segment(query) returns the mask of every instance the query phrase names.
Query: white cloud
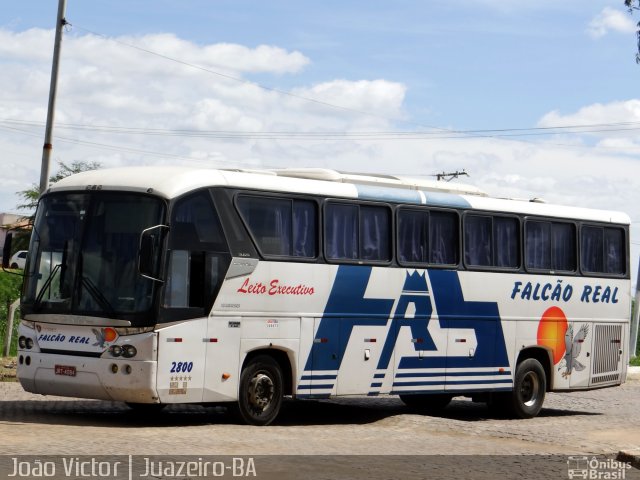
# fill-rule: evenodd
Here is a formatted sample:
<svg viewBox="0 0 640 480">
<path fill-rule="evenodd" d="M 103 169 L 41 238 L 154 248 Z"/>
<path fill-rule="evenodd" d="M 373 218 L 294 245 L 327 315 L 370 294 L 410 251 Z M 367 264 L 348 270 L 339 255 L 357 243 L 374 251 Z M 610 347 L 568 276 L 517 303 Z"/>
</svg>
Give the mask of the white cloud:
<svg viewBox="0 0 640 480">
<path fill-rule="evenodd" d="M 592 19 L 587 28 L 587 33 L 593 38 L 600 38 L 610 32 L 627 33 L 634 33 L 638 28 L 628 13 L 609 7 L 605 7 L 601 12 Z"/>
<path fill-rule="evenodd" d="M 542 127 L 599 124 L 627 122 L 640 122 L 640 99 L 631 99 L 624 101 L 616 101 L 605 104 L 597 103 L 580 108 L 577 112 L 570 114 L 564 115 L 557 111 L 548 112 L 537 124 Z"/>
<path fill-rule="evenodd" d="M 267 140 L 225 138 L 224 134 L 209 136 L 162 135 L 102 132 L 66 128 L 64 124 L 120 126 L 130 128 L 217 131 L 221 132 L 330 131 L 370 127 L 380 130 L 390 126 L 387 116 L 397 118 L 402 114 L 405 86 L 384 80 L 331 80 L 311 86 L 300 85 L 292 90 L 294 97 L 263 89 L 251 82 L 247 75 L 294 75 L 300 73 L 311 61 L 301 53 L 272 46 L 249 47 L 229 44 L 197 45 L 168 33 L 110 40 L 92 35 L 66 35 L 63 41 L 54 142 L 53 161 L 98 160 L 105 166 L 168 163 L 197 164 L 201 166 L 232 166 L 289 165 L 294 161 L 311 163 L 345 158 L 345 150 L 360 149 L 355 143 L 294 141 L 288 138 Z M 21 166 L 11 169 L 11 179 L 3 179 L 0 195 L 0 211 L 13 210 L 18 201 L 14 193 L 38 181 L 54 32 L 36 29 L 19 32 L 0 29 L 0 146 L 3 152 L 3 166 L 13 162 Z M 118 42 L 133 44 L 204 68 L 241 78 L 240 82 L 199 70 L 124 46 Z M 369 117 L 303 100 L 299 96 L 313 97 L 319 101 L 374 112 L 381 117 Z M 29 126 L 5 123 L 7 119 L 40 123 Z"/>
<path fill-rule="evenodd" d="M 356 171 L 418 175 L 465 168 L 472 174 L 470 182 L 496 195 L 524 198 L 542 197 L 553 202 L 629 211 L 633 218 L 640 218 L 640 179 L 628 173 L 639 167 L 634 157 L 617 154 L 636 142 L 617 134 L 601 134 L 596 139 L 602 148 L 592 148 L 572 138 L 573 147 L 553 145 L 558 141 L 535 142 L 481 138 L 416 140 L 298 139 L 291 135 L 272 135 L 268 138 L 238 138 L 225 132 L 319 132 L 390 131 L 396 128 L 395 122 L 404 119 L 405 85 L 383 79 L 346 80 L 333 78 L 310 86 L 300 82 L 289 91 L 297 97 L 266 90 L 250 82 L 236 82 L 137 51 L 98 37 L 90 35 L 64 38 L 53 161 L 100 161 L 104 166 L 178 164 L 211 167 L 322 167 Z M 19 200 L 14 193 L 38 181 L 44 126 L 9 125 L 1 120 L 14 119 L 44 122 L 53 38 L 52 33 L 38 30 L 16 33 L 0 29 L 0 38 L 11 48 L 0 47 L 0 145 L 7 174 L 0 182 L 0 211 L 12 211 Z M 186 61 L 241 76 L 256 73 L 291 76 L 286 80 L 295 85 L 296 75 L 311 61 L 302 54 L 277 48 L 219 45 L 199 46 L 170 35 L 155 35 L 126 40 Z M 640 100 L 590 105 L 570 114 L 550 112 L 540 119 L 539 126 L 640 121 Z M 63 123 L 82 125 L 105 125 L 144 129 L 147 135 L 63 128 Z M 149 129 L 190 130 L 190 136 L 168 133 L 156 134 Z M 345 107 L 338 109 L 303 100 L 301 96 Z"/>
</svg>

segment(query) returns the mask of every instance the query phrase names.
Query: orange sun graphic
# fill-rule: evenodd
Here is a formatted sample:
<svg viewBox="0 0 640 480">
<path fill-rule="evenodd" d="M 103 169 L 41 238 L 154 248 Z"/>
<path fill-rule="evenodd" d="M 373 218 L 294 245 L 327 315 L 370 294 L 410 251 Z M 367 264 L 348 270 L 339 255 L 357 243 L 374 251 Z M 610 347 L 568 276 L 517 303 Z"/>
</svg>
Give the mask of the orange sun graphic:
<svg viewBox="0 0 640 480">
<path fill-rule="evenodd" d="M 106 342 L 110 342 L 116 339 L 117 336 L 117 332 L 112 328 L 105 328 L 104 331 L 104 339 Z"/>
<path fill-rule="evenodd" d="M 565 334 L 568 327 L 567 319 L 561 308 L 553 306 L 546 310 L 543 314 L 538 326 L 537 335 L 537 344 L 549 348 L 553 351 L 553 361 L 555 365 L 562 359 L 565 353 Z"/>
</svg>

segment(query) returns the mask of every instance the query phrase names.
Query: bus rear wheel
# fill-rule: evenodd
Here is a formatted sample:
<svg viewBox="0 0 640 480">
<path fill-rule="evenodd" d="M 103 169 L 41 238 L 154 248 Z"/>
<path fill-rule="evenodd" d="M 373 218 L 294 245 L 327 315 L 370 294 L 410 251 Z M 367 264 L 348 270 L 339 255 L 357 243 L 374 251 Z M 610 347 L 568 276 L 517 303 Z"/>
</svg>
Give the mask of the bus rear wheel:
<svg viewBox="0 0 640 480">
<path fill-rule="evenodd" d="M 411 408 L 429 412 L 437 412 L 442 410 L 449 404 L 453 397 L 451 394 L 437 393 L 439 394 L 414 394 L 400 395 L 401 401 Z"/>
<path fill-rule="evenodd" d="M 505 402 L 509 411 L 514 417 L 525 419 L 535 417 L 540 411 L 544 401 L 546 389 L 546 376 L 543 368 L 539 361 L 530 357 L 518 364 L 515 375 L 514 382 L 514 387 L 508 402 Z"/>
<path fill-rule="evenodd" d="M 279 364 L 270 356 L 262 355 L 255 358 L 243 369 L 240 379 L 238 403 L 238 412 L 242 420 L 248 424 L 262 426 L 272 423 L 279 413 L 283 398 L 283 375 Z"/>
</svg>

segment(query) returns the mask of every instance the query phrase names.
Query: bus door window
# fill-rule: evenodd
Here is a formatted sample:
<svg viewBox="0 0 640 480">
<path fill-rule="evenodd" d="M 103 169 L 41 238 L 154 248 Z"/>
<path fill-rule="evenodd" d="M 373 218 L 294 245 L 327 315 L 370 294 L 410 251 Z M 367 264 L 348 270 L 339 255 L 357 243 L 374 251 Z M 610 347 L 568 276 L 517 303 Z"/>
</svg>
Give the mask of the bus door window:
<svg viewBox="0 0 640 480">
<path fill-rule="evenodd" d="M 167 284 L 165 290 L 164 307 L 176 309 L 195 309 L 190 316 L 203 316 L 212 307 L 215 295 L 220 287 L 230 261 L 229 251 L 219 219 L 208 192 L 202 191 L 178 201 L 172 211 L 169 240 L 169 258 Z"/>
</svg>

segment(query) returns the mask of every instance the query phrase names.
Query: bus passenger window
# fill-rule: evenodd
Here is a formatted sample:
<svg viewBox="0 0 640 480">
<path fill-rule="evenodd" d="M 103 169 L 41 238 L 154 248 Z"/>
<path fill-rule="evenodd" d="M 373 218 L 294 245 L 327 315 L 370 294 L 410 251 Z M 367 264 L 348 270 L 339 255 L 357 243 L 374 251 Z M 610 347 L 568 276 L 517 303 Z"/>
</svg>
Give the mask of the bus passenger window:
<svg viewBox="0 0 640 480">
<path fill-rule="evenodd" d="M 471 266 L 492 266 L 491 251 L 491 217 L 474 215 L 469 215 L 465 217 L 464 228 L 465 250 L 465 262 Z"/>
<path fill-rule="evenodd" d="M 410 209 L 400 209 L 398 215 L 398 259 L 401 264 L 416 264 L 455 265 L 459 263 L 459 238 L 458 217 L 456 213 L 451 212 Z"/>
<path fill-rule="evenodd" d="M 550 240 L 551 222 L 545 222 L 529 221 L 526 225 L 525 243 L 526 261 L 526 266 L 528 269 L 551 270 L 551 244 Z"/>
<path fill-rule="evenodd" d="M 518 268 L 520 265 L 519 255 L 520 251 L 519 223 L 517 219 L 508 217 L 494 217 L 493 221 L 494 257 L 494 266 L 506 268 Z"/>
<path fill-rule="evenodd" d="M 625 237 L 623 229 L 613 228 L 604 228 L 604 272 L 612 274 L 625 274 Z"/>
<path fill-rule="evenodd" d="M 583 226 L 581 232 L 581 261 L 582 271 L 590 273 L 601 273 L 621 275 L 625 273 L 625 258 L 626 254 L 624 229 L 616 228 L 589 226 Z"/>
<path fill-rule="evenodd" d="M 459 259 L 458 250 L 459 239 L 458 224 L 458 217 L 456 213 L 433 211 L 430 214 L 429 239 L 430 248 L 429 263 L 433 264 L 448 265 L 453 265 L 458 264 Z"/>
<path fill-rule="evenodd" d="M 527 269 L 538 270 L 569 272 L 576 271 L 576 243 L 575 224 L 569 223 L 528 220 L 525 227 L 525 264 Z"/>
<path fill-rule="evenodd" d="M 517 218 L 513 217 L 494 216 L 467 214 L 464 219 L 465 259 L 466 264 L 473 267 L 492 267 L 518 269 L 520 265 L 520 251 L 519 222 Z"/>
<path fill-rule="evenodd" d="M 333 259 L 358 259 L 358 207 L 355 205 L 330 203 L 326 206 L 325 229 L 325 237 L 327 257 Z"/>
<path fill-rule="evenodd" d="M 238 208 L 242 217 L 262 254 L 266 255 L 311 258 L 317 257 L 317 218 L 315 202 L 295 199 L 282 199 L 270 197 L 258 197 L 242 195 L 237 198 Z"/>
<path fill-rule="evenodd" d="M 554 223 L 552 225 L 552 254 L 554 270 L 561 271 L 575 271 L 577 267 L 576 236 L 575 231 L 575 225 L 567 223 Z"/>
<path fill-rule="evenodd" d="M 398 258 L 401 263 L 428 263 L 429 221 L 429 211 L 405 210 L 399 210 L 398 219 Z"/>
<path fill-rule="evenodd" d="M 383 207 L 361 206 L 360 211 L 361 252 L 360 257 L 364 260 L 385 261 L 389 261 L 391 257 L 390 224 L 390 213 L 388 209 Z"/>
<path fill-rule="evenodd" d="M 382 206 L 347 204 L 329 202 L 325 210 L 325 241 L 327 258 L 335 260 L 362 260 L 378 262 L 388 262 L 391 258 L 391 212 L 389 208 Z"/>
</svg>

